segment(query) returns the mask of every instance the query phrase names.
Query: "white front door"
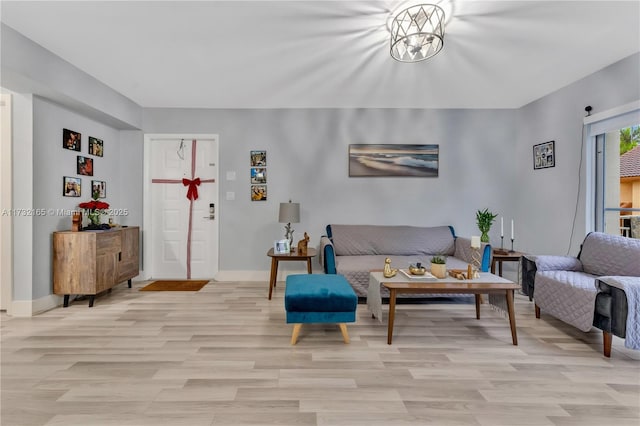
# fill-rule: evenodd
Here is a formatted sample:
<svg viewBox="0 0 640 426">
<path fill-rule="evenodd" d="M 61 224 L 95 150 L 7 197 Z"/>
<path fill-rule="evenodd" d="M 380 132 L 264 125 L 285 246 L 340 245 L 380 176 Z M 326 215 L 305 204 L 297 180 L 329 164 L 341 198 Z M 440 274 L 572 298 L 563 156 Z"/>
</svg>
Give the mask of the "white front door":
<svg viewBox="0 0 640 426">
<path fill-rule="evenodd" d="M 201 137 L 185 135 L 155 135 L 144 138 L 148 144 L 150 188 L 149 213 L 146 217 L 152 222 L 147 228 L 151 234 L 147 240 L 149 244 L 150 258 L 149 278 L 160 279 L 213 279 L 218 271 L 218 220 L 217 215 L 218 195 L 218 169 L 217 165 L 218 141 L 216 136 Z M 200 179 L 200 185 L 188 183 Z M 187 198 L 190 191 L 194 200 Z M 193 191 L 197 190 L 197 199 Z"/>
</svg>

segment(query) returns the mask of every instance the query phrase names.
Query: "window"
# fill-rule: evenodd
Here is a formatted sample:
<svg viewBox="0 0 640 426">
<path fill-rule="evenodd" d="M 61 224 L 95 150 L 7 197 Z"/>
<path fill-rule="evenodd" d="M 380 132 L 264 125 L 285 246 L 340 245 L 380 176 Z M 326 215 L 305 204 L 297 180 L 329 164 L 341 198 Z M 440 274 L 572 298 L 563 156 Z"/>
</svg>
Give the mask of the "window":
<svg viewBox="0 0 640 426">
<path fill-rule="evenodd" d="M 628 113 L 615 116 L 594 123 L 589 126 L 589 137 L 592 142 L 593 173 L 591 177 L 593 183 L 592 206 L 593 220 L 591 230 L 634 238 L 640 238 L 640 120 L 640 108 Z M 636 119 L 635 124 L 627 125 L 630 118 Z"/>
</svg>

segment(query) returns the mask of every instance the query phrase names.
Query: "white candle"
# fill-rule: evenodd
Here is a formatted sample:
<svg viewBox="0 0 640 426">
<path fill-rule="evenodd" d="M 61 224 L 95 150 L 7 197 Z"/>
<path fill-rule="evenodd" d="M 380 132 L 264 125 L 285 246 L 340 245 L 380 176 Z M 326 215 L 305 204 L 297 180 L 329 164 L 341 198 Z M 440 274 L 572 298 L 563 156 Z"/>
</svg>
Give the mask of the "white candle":
<svg viewBox="0 0 640 426">
<path fill-rule="evenodd" d="M 503 227 L 504 227 L 503 221 L 503 217 L 501 217 L 501 237 L 505 236 L 504 235 L 504 231 Z"/>
<path fill-rule="evenodd" d="M 512 218 L 511 225 L 511 238 L 513 241 L 514 237 L 514 221 Z"/>
<path fill-rule="evenodd" d="M 471 239 L 471 247 L 474 248 L 480 248 L 481 244 L 480 240 L 480 236 L 472 236 Z"/>
</svg>

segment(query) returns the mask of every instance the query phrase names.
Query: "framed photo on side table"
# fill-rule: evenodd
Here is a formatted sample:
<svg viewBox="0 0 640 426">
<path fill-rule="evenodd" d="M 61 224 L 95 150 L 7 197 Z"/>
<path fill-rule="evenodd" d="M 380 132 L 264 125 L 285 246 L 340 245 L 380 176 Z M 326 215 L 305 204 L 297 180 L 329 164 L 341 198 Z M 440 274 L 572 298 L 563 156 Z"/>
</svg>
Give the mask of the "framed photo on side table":
<svg viewBox="0 0 640 426">
<path fill-rule="evenodd" d="M 533 152 L 534 170 L 539 169 L 547 168 L 555 166 L 555 141 L 550 141 L 544 143 L 538 144 L 533 146 Z"/>
<path fill-rule="evenodd" d="M 284 239 L 283 240 L 279 240 L 274 242 L 274 253 L 277 254 L 285 254 L 290 253 L 290 245 L 288 240 Z"/>
</svg>

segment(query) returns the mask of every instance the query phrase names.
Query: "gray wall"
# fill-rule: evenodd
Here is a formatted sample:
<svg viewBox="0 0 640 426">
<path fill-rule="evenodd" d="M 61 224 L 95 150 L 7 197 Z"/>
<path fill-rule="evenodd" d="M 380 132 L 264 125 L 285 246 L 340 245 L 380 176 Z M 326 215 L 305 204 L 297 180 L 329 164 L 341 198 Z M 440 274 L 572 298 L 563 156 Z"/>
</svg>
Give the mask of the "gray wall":
<svg viewBox="0 0 640 426">
<path fill-rule="evenodd" d="M 129 208 L 130 216 L 120 221 L 124 224 L 142 224 L 142 193 L 143 133 L 211 133 L 220 134 L 220 271 L 268 271 L 268 260 L 265 253 L 275 239 L 282 238 L 283 226 L 277 222 L 278 203 L 291 199 L 302 204 L 302 222 L 294 226 L 297 241 L 306 230 L 316 247 L 327 223 L 369 223 L 374 224 L 453 225 L 459 235 L 478 234 L 474 218 L 475 210 L 487 207 L 505 218 L 507 232 L 511 217 L 516 219 L 516 249 L 534 253 L 562 253 L 567 250 L 579 188 L 578 213 L 572 244 L 572 255 L 584 236 L 585 166 L 578 175 L 584 106 L 592 104 L 595 113 L 640 99 L 640 53 L 635 55 L 517 110 L 304 109 L 276 110 L 143 109 L 2 24 L 2 86 L 18 93 L 14 108 L 14 208 L 67 208 L 79 201 L 62 198 L 62 175 L 75 175 L 75 153 L 60 148 L 62 127 L 82 132 L 85 153 L 89 134 L 105 140 L 105 157 L 96 160 L 96 179 L 107 180 L 108 201 L 115 207 Z M 347 164 L 348 145 L 352 143 L 440 144 L 440 176 L 436 178 L 349 178 Z M 51 293 L 50 240 L 52 231 L 68 228 L 64 218 L 49 217 L 42 219 L 26 218 L 14 221 L 14 300 L 34 300 Z M 249 150 L 268 150 L 268 202 L 251 202 L 249 196 Z M 532 145 L 550 140 L 556 140 L 557 162 L 556 168 L 532 171 Z M 493 244 L 499 243 L 499 225 L 490 232 Z M 236 171 L 236 181 L 226 181 L 227 171 Z M 235 191 L 236 201 L 225 201 L 224 194 Z M 58 103 L 31 96 L 32 92 Z M 84 176 L 85 188 L 91 179 Z"/>
<path fill-rule="evenodd" d="M 525 106 L 517 111 L 517 147 L 515 160 L 518 165 L 514 179 L 518 186 L 512 204 L 519 222 L 525 225 L 518 227 L 516 239 L 518 244 L 525 252 L 536 253 L 577 255 L 581 243 L 592 224 L 585 224 L 587 167 L 587 162 L 591 157 L 587 150 L 587 143 L 582 150 L 582 131 L 586 105 L 593 106 L 593 114 L 608 110 L 640 99 L 640 52 L 618 62 Z M 532 148 L 535 144 L 555 140 L 556 154 L 556 167 L 533 171 Z M 573 226 L 577 201 L 577 215 Z"/>
<path fill-rule="evenodd" d="M 296 242 L 306 230 L 310 235 L 312 245 L 317 246 L 327 223 L 400 224 L 433 226 L 453 225 L 459 235 L 479 235 L 475 222 L 475 210 L 486 207 L 506 217 L 512 217 L 513 176 L 518 165 L 505 159 L 515 156 L 515 110 L 416 110 L 396 109 L 218 110 L 184 109 L 145 109 L 143 119 L 144 131 L 148 133 L 215 133 L 220 135 L 220 271 L 266 271 L 270 266 L 265 252 L 283 235 L 283 226 L 277 222 L 279 203 L 291 200 L 301 203 L 301 223 L 294 225 Z M 350 143 L 440 144 L 440 172 L 438 178 L 357 178 L 348 176 L 348 147 Z M 250 202 L 249 151 L 262 148 L 267 151 L 268 202 Z M 236 171 L 237 181 L 226 181 L 227 171 Z M 224 196 L 229 190 L 236 193 L 235 201 L 225 201 Z M 499 235 L 499 228 L 493 228 L 491 235 L 495 242 Z"/>
<path fill-rule="evenodd" d="M 74 209 L 79 202 L 89 200 L 91 177 L 82 177 L 84 188 L 82 198 L 66 198 L 62 196 L 62 176 L 76 176 L 76 157 L 78 153 L 62 149 L 62 128 L 69 128 L 82 133 L 83 153 L 88 153 L 88 135 L 105 140 L 105 157 L 95 159 L 93 179 L 107 181 L 107 200 L 112 207 L 128 208 L 130 215 L 117 220 L 121 224 L 138 225 L 142 223 L 142 207 L 140 197 L 142 190 L 142 133 L 135 130 L 141 126 L 142 108 L 124 96 L 28 39 L 1 22 L 1 88 L 13 95 L 13 209 Z M 70 218 L 48 215 L 35 217 L 14 217 L 14 255 L 13 300 L 18 301 L 36 300 L 52 293 L 51 248 L 51 232 L 70 228 Z M 128 145 L 126 150 L 120 150 L 121 143 Z"/>
<path fill-rule="evenodd" d="M 52 232 L 58 230 L 69 230 L 71 225 L 71 217 L 56 210 L 76 210 L 80 202 L 90 201 L 91 197 L 91 180 L 106 181 L 107 198 L 103 200 L 109 203 L 112 209 L 130 208 L 121 201 L 123 181 L 128 182 L 129 169 L 122 166 L 120 134 L 118 130 L 92 120 L 44 99 L 35 97 L 33 103 L 34 109 L 33 134 L 34 146 L 33 165 L 33 205 L 35 209 L 52 210 L 45 216 L 34 217 L 33 222 L 33 299 L 52 294 L 51 266 L 52 252 Z M 80 132 L 82 136 L 82 144 L 80 153 L 62 148 L 63 127 Z M 63 176 L 79 177 L 82 181 L 81 197 L 62 197 Z M 93 158 L 94 176 L 81 176 L 76 173 L 77 155 Z M 88 136 L 92 136 L 104 141 L 104 157 L 96 157 L 88 154 Z M 128 224 L 129 218 L 125 216 L 115 218 L 116 223 Z M 107 222 L 107 217 L 103 217 L 103 221 Z"/>
</svg>

